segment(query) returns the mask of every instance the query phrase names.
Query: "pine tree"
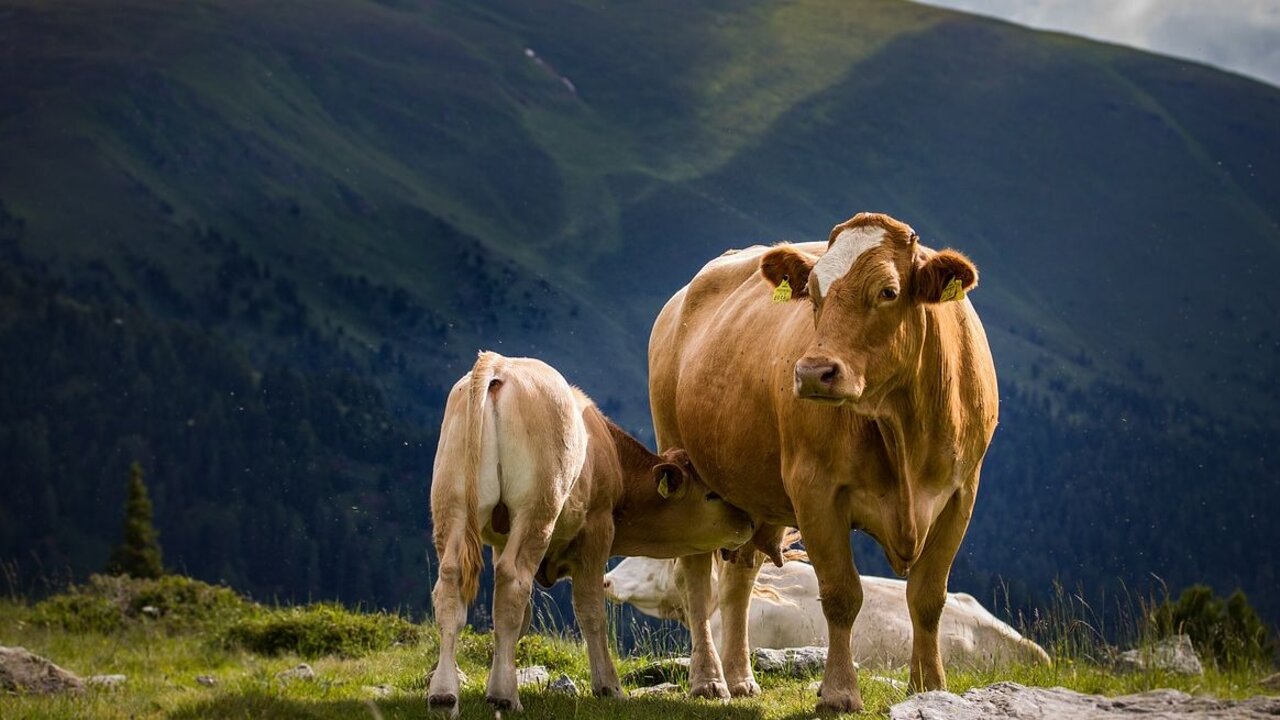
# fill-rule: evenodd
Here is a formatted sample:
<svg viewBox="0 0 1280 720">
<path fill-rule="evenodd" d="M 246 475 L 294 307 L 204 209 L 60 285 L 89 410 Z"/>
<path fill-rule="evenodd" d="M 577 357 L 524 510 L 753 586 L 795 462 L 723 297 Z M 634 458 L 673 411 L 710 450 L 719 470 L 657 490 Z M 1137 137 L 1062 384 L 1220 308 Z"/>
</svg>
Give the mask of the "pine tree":
<svg viewBox="0 0 1280 720">
<path fill-rule="evenodd" d="M 153 524 L 153 511 L 143 479 L 143 472 L 139 462 L 134 462 L 131 466 L 125 506 L 125 518 L 122 542 L 113 550 L 107 570 L 114 574 L 125 574 L 137 578 L 157 578 L 164 574 L 157 532 Z"/>
</svg>

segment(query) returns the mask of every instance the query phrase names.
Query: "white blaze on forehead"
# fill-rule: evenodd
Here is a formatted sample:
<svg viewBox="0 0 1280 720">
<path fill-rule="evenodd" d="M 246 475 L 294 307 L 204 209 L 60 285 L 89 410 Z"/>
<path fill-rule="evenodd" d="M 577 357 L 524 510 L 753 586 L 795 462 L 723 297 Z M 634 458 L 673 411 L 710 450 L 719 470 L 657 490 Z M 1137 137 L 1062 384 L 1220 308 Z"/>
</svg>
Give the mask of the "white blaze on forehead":
<svg viewBox="0 0 1280 720">
<path fill-rule="evenodd" d="M 840 233 L 824 255 L 816 262 L 811 272 L 814 279 L 818 295 L 825 297 L 832 284 L 847 273 L 863 253 L 881 244 L 885 237 L 886 232 L 882 227 L 870 225 L 846 229 Z"/>
</svg>

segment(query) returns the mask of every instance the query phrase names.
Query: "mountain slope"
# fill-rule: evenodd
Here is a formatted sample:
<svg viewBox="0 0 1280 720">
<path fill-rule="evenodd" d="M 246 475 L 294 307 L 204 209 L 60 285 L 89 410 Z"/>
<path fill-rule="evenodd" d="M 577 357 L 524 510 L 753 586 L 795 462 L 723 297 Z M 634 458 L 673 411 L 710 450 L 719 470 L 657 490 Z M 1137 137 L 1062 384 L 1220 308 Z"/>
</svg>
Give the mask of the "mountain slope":
<svg viewBox="0 0 1280 720">
<path fill-rule="evenodd" d="M 164 3 L 13 0 L 0 9 L 0 241 L 11 266 L 60 281 L 39 292 L 92 307 L 118 308 L 212 338 L 245 358 L 247 380 L 289 367 L 311 383 L 345 372 L 381 395 L 389 435 L 432 438 L 446 391 L 481 347 L 546 358 L 627 425 L 648 437 L 644 363 L 649 325 L 661 304 L 707 260 L 732 246 L 816 238 L 858 210 L 882 210 L 914 224 L 928 245 L 962 248 L 983 270 L 975 300 L 991 337 L 1007 405 L 957 582 L 978 592 L 1008 576 L 1041 593 L 1053 577 L 1093 584 L 1159 573 L 1175 585 L 1201 579 L 1258 593 L 1275 587 L 1261 549 L 1280 542 L 1266 518 L 1274 511 L 1280 341 L 1273 320 L 1280 292 L 1265 273 L 1280 263 L 1280 90 L 1195 65 L 894 0 L 764 3 L 388 2 Z M 43 560 L 88 570 L 94 556 L 66 530 L 81 514 L 54 519 Z M 100 446 L 130 448 L 107 423 L 85 429 L 56 415 L 45 421 Z M 228 471 L 193 467 L 161 440 L 153 451 L 173 473 L 193 473 L 216 485 Z M 290 508 L 304 536 L 334 519 L 303 501 L 266 494 Z M 335 567 L 304 583 L 314 591 L 359 596 Z M 378 601 L 413 602 L 404 582 L 363 581 Z M 245 586 L 282 592 L 267 566 L 232 573 Z M 191 549 L 192 572 L 213 575 L 182 523 L 162 531 Z M 112 486 L 120 468 L 101 467 L 61 488 Z M 425 524 L 427 466 L 404 488 Z M 18 533 L 0 546 L 0 558 L 25 554 Z M 358 471 L 340 482 L 367 489 L 377 474 Z M 76 378 L 56 377 L 34 387 L 50 394 Z M 4 474 L 26 470 L 14 455 Z"/>
</svg>

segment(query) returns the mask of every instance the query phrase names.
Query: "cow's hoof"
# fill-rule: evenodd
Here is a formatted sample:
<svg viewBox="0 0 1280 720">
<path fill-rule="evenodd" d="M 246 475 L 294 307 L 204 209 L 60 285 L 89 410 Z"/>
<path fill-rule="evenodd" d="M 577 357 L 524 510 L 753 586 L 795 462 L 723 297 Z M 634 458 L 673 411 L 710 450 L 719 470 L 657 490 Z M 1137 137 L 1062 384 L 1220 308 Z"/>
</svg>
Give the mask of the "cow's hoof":
<svg viewBox="0 0 1280 720">
<path fill-rule="evenodd" d="M 429 708 L 433 710 L 442 711 L 447 711 L 451 717 L 456 717 L 459 711 L 459 707 L 457 695 L 453 693 L 430 694 L 427 699 Z"/>
<path fill-rule="evenodd" d="M 495 710 L 511 712 L 515 713 L 522 712 L 523 709 L 518 697 L 506 698 L 491 696 L 487 696 L 487 701 Z"/>
<path fill-rule="evenodd" d="M 730 694 L 734 697 L 749 697 L 758 695 L 762 692 L 760 686 L 752 679 L 748 679 L 734 684 L 730 687 Z"/>
<path fill-rule="evenodd" d="M 723 681 L 715 680 L 707 682 L 691 685 L 690 696 L 712 699 L 722 699 L 726 700 L 730 698 L 729 690 Z"/>
<path fill-rule="evenodd" d="M 831 690 L 821 695 L 816 707 L 818 712 L 852 713 L 862 711 L 864 707 L 860 694 L 837 693 Z"/>
<path fill-rule="evenodd" d="M 618 686 L 604 686 L 602 687 L 594 688 L 593 690 L 595 697 L 610 698 L 621 698 L 626 697 L 625 692 Z"/>
</svg>

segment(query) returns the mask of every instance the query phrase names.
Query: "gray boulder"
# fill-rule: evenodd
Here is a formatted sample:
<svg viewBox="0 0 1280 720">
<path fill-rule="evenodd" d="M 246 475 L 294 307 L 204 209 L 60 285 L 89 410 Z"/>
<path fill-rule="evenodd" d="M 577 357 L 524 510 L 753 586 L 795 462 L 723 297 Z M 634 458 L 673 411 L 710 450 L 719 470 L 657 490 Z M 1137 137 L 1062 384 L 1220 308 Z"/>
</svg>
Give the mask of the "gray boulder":
<svg viewBox="0 0 1280 720">
<path fill-rule="evenodd" d="M 547 686 L 550 691 L 562 693 L 575 696 L 579 694 L 579 690 L 577 686 L 571 678 L 565 674 L 561 674 Z"/>
<path fill-rule="evenodd" d="M 1280 691 L 1280 673 L 1275 673 L 1259 681 L 1260 685 L 1265 688 L 1272 691 Z"/>
<path fill-rule="evenodd" d="M 316 674 L 313 668 L 307 663 L 301 663 L 293 668 L 279 673 L 277 677 L 282 680 L 311 680 L 316 678 Z"/>
<path fill-rule="evenodd" d="M 821 672 L 825 666 L 827 651 L 826 647 L 809 646 L 805 647 L 779 649 L 759 648 L 753 652 L 753 663 L 756 670 L 765 673 L 783 673 L 798 677 L 803 677 Z"/>
<path fill-rule="evenodd" d="M 1189 635 L 1177 635 L 1158 642 L 1149 648 L 1136 648 L 1121 653 L 1116 662 L 1116 669 L 1122 672 L 1141 672 L 1147 670 L 1156 670 L 1191 676 L 1203 675 L 1203 666 L 1195 651 Z"/>
<path fill-rule="evenodd" d="M 1186 719 L 1273 720 L 1280 711 L 1280 698 L 1259 697 L 1237 702 L 1191 696 L 1175 690 L 1164 689 L 1113 698 L 1096 695 L 1087 695 L 1062 688 L 1029 688 L 1012 682 L 1004 682 L 987 687 L 973 689 L 960 696 L 943 691 L 921 693 L 891 707 L 888 715 L 892 720 L 1102 720 L 1132 718 L 1136 720 L 1179 720 Z"/>
<path fill-rule="evenodd" d="M 550 676 L 545 666 L 539 665 L 535 665 L 516 669 L 516 673 L 517 687 L 536 686 L 546 686 L 550 680 Z"/>
<path fill-rule="evenodd" d="M 77 675 L 64 669 L 44 658 L 19 647 L 0 647 L 0 690 L 31 694 L 49 694 L 67 692 L 79 693 L 84 691 L 84 683 Z"/>
<path fill-rule="evenodd" d="M 628 693 L 632 697 L 640 697 L 654 695 L 673 694 L 677 694 L 681 692 L 680 686 L 668 682 L 664 682 L 659 684 L 647 687 L 636 688 Z"/>
<path fill-rule="evenodd" d="M 626 684 L 640 686 L 653 686 L 662 683 L 677 683 L 687 681 L 689 675 L 690 657 L 676 657 L 656 661 L 625 674 L 621 680 Z"/>
<path fill-rule="evenodd" d="M 96 675 L 85 678 L 85 685 L 105 689 L 117 689 L 123 686 L 127 682 L 127 677 L 122 674 L 107 674 L 103 675 Z"/>
</svg>

